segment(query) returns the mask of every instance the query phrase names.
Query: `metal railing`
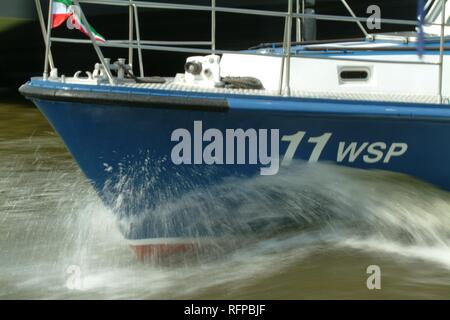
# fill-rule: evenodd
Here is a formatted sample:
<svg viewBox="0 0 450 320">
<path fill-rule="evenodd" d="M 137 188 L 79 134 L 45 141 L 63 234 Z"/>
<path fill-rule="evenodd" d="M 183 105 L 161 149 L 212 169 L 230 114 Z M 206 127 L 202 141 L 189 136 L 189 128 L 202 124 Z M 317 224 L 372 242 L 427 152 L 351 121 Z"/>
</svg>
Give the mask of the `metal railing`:
<svg viewBox="0 0 450 320">
<path fill-rule="evenodd" d="M 292 56 L 292 30 L 294 18 L 296 22 L 295 30 L 297 43 L 302 41 L 302 19 L 313 19 L 319 21 L 330 21 L 356 23 L 368 40 L 372 39 L 365 29 L 362 23 L 367 23 L 370 18 L 362 17 L 357 17 L 345 0 L 341 0 L 351 16 L 342 16 L 305 13 L 305 5 L 304 0 L 295 0 L 296 9 L 294 11 L 294 0 L 287 0 L 288 7 L 286 12 L 278 11 L 222 7 L 216 6 L 216 0 L 211 0 L 211 6 L 152 2 L 128 0 L 72 0 L 76 6 L 82 3 L 123 7 L 128 7 L 129 13 L 129 40 L 112 40 L 98 44 L 88 27 L 87 30 L 90 40 L 83 40 L 67 38 L 57 38 L 51 36 L 52 16 L 52 0 L 49 0 L 49 13 L 46 27 L 41 5 L 41 0 L 35 0 L 38 16 L 45 41 L 46 53 L 45 52 L 44 80 L 49 78 L 49 69 L 55 69 L 51 48 L 52 42 L 92 44 L 111 84 L 115 84 L 115 80 L 101 50 L 101 47 L 118 48 L 128 49 L 129 63 L 133 66 L 134 58 L 134 51 L 137 50 L 139 63 L 139 73 L 141 77 L 145 77 L 145 71 L 142 51 L 146 50 L 204 54 L 227 54 L 225 53 L 260 55 L 281 57 L 276 53 L 263 53 L 243 51 L 234 51 L 217 49 L 216 34 L 217 26 L 216 17 L 218 13 L 252 15 L 283 18 L 285 23 L 281 55 L 282 61 L 280 75 L 279 94 L 290 95 L 290 68 Z M 211 12 L 211 41 L 154 41 L 142 40 L 139 19 L 139 8 L 191 11 Z M 439 90 L 438 94 L 442 103 L 443 83 L 443 73 L 445 49 L 445 35 L 446 19 L 445 14 L 446 0 L 437 0 L 442 2 L 442 23 L 427 23 L 428 26 L 441 26 L 439 53 L 439 62 L 386 60 L 365 59 L 352 57 L 351 61 L 363 62 L 396 63 L 430 65 L 439 67 Z M 416 27 L 418 22 L 414 20 L 386 19 L 381 18 L 377 21 L 383 24 L 398 25 Z M 294 56 L 310 59 L 319 59 L 345 61 L 350 61 L 345 58 L 320 56 L 298 53 Z M 88 25 L 84 11 L 80 10 L 82 23 Z M 207 45 L 210 49 L 198 48 Z"/>
</svg>

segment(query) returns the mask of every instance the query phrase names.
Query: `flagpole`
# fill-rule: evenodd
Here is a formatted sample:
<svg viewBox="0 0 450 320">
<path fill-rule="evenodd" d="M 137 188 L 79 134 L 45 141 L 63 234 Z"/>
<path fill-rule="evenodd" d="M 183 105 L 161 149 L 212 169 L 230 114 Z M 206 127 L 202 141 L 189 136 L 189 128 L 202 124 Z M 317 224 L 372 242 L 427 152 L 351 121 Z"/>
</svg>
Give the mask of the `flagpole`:
<svg viewBox="0 0 450 320">
<path fill-rule="evenodd" d="M 109 80 L 110 84 L 114 85 L 115 81 L 112 75 L 110 68 L 110 66 L 106 64 L 106 62 L 102 52 L 97 43 L 96 40 L 93 35 L 86 17 L 80 5 L 78 0 L 73 0 L 74 4 L 78 6 L 80 9 L 80 15 L 82 22 L 86 27 L 86 30 L 93 45 L 95 50 L 106 73 Z"/>
<path fill-rule="evenodd" d="M 47 80 L 49 75 L 50 52 L 51 40 L 52 21 L 53 19 L 52 13 L 53 9 L 53 0 L 49 0 L 49 8 L 48 21 L 46 37 L 45 46 L 46 44 L 45 57 L 44 71 L 43 78 L 45 80 Z"/>
<path fill-rule="evenodd" d="M 47 38 L 47 32 L 44 18 L 40 1 L 42 0 L 35 0 L 36 9 L 42 32 L 45 43 L 46 46 Z M 53 69 L 55 68 L 51 50 L 50 48 L 49 53 L 49 60 L 50 68 Z"/>
</svg>

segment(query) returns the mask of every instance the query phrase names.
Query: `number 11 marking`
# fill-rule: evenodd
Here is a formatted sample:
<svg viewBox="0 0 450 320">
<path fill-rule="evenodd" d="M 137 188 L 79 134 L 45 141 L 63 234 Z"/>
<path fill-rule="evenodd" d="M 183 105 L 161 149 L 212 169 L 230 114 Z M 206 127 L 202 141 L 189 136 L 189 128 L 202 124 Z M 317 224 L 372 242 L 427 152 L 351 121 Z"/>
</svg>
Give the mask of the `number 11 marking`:
<svg viewBox="0 0 450 320">
<path fill-rule="evenodd" d="M 331 133 L 326 133 L 319 137 L 314 137 L 309 139 L 308 142 L 316 144 L 316 145 L 310 157 L 309 162 L 312 163 L 318 162 L 323 151 L 326 145 L 330 139 L 332 135 Z"/>
<path fill-rule="evenodd" d="M 288 165 L 291 163 L 298 149 L 306 134 L 307 133 L 303 131 L 299 131 L 299 132 L 293 135 L 289 136 L 283 136 L 282 139 L 283 142 L 290 142 L 285 155 L 282 162 L 282 166 Z M 321 155 L 326 145 L 329 141 L 332 136 L 332 133 L 326 133 L 321 136 L 317 137 L 312 137 L 308 139 L 308 143 L 315 144 L 313 151 L 310 156 L 309 161 L 310 163 L 314 163 L 319 161 Z"/>
<path fill-rule="evenodd" d="M 290 164 L 301 142 L 306 134 L 306 132 L 304 132 L 300 131 L 294 135 L 288 136 L 283 136 L 282 139 L 283 142 L 290 142 L 282 163 L 283 166 L 286 166 Z"/>
</svg>

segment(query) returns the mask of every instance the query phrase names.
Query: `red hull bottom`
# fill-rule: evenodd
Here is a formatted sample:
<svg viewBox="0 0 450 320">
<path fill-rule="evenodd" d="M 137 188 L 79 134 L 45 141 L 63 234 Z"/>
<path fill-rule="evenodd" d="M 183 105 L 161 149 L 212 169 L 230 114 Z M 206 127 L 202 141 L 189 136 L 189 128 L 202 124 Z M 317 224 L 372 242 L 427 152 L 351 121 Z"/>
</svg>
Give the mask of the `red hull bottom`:
<svg viewBox="0 0 450 320">
<path fill-rule="evenodd" d="M 191 244 L 187 243 L 185 244 L 159 244 L 137 245 L 130 245 L 131 248 L 135 253 L 138 259 L 142 261 L 149 259 L 156 258 L 161 258 L 166 257 L 177 254 L 181 254 L 191 252 L 199 249 L 199 244 Z"/>
</svg>

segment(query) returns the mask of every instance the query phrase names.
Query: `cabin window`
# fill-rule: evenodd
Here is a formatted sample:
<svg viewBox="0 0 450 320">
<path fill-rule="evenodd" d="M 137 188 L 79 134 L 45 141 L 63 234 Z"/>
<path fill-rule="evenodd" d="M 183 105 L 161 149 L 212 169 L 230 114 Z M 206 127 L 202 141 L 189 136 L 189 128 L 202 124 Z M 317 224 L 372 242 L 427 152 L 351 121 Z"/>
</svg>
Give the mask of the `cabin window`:
<svg viewBox="0 0 450 320">
<path fill-rule="evenodd" d="M 339 80 L 341 84 L 347 83 L 362 82 L 368 82 L 370 79 L 371 73 L 369 68 L 354 68 L 356 67 L 345 68 L 345 67 L 338 70 L 339 74 Z"/>
</svg>

